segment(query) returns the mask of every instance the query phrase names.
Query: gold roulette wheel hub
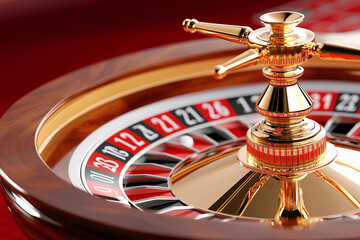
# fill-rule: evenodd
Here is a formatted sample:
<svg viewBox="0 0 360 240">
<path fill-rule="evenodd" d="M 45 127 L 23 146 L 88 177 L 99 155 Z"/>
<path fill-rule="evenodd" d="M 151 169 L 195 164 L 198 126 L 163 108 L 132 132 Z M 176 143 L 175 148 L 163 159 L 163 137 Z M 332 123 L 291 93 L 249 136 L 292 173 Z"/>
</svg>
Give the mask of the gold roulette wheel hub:
<svg viewBox="0 0 360 240">
<path fill-rule="evenodd" d="M 230 75 L 222 81 L 211 80 L 206 68 L 234 55 L 234 47 L 220 42 L 207 40 L 201 42 L 168 47 L 127 56 L 81 70 L 50 83 L 24 98 L 1 119 L 1 125 L 6 126 L 1 133 L 2 154 L 1 175 L 4 196 L 15 218 L 28 237 L 34 239 L 57 239 L 70 238 L 99 239 L 121 237 L 132 239 L 222 239 L 253 238 L 261 239 L 271 236 L 278 239 L 301 238 L 325 239 L 354 238 L 360 236 L 357 217 L 359 213 L 358 181 L 355 177 L 360 169 L 352 159 L 359 159 L 359 148 L 355 138 L 342 136 L 342 142 L 330 140 L 337 146 L 338 156 L 334 161 L 331 153 L 328 161 L 319 154 L 305 164 L 285 160 L 285 166 L 274 161 L 267 162 L 265 157 L 237 159 L 238 150 L 247 143 L 245 138 L 226 141 L 193 154 L 176 165 L 168 179 L 172 192 L 186 205 L 176 209 L 188 210 L 197 215 L 196 220 L 165 215 L 178 207 L 157 210 L 138 207 L 141 201 L 130 201 L 102 196 L 95 197 L 74 187 L 69 177 L 68 166 L 75 151 L 95 130 L 118 116 L 161 100 L 168 103 L 168 99 L 177 96 L 192 103 L 184 94 L 202 95 L 197 91 L 217 90 L 224 87 L 248 91 L 246 84 L 262 81 L 256 65 Z M 298 65 L 314 56 L 306 65 L 303 79 L 345 79 L 349 81 L 358 81 L 359 67 L 357 63 L 342 64 L 338 61 L 325 66 L 315 55 L 325 58 L 358 58 L 358 50 L 326 44 L 318 45 L 313 43 L 313 35 L 307 29 L 304 33 L 294 26 L 302 16 L 292 12 L 286 21 L 291 27 L 284 27 L 271 13 L 261 20 L 275 29 L 271 32 L 268 27 L 253 31 L 247 27 L 226 27 L 225 33 L 204 28 L 208 24 L 192 21 L 192 31 L 216 32 L 220 37 L 249 45 L 252 50 L 241 55 L 232 62 L 216 68 L 216 74 L 221 77 L 227 72 L 260 62 L 270 66 L 262 71 L 270 80 L 270 95 L 274 96 L 275 89 L 294 87 L 306 104 L 309 98 L 296 81 L 303 71 Z M 268 131 L 269 139 L 257 133 L 249 139 L 255 139 L 257 145 L 288 146 L 296 139 L 302 147 L 307 144 L 307 140 L 315 144 L 324 140 L 321 126 L 309 120 L 302 120 L 309 112 L 307 107 L 299 111 L 280 111 L 276 108 L 269 111 L 261 105 L 258 110 L 264 109 L 265 121 L 253 127 L 261 132 Z M 286 58 L 280 54 L 262 60 L 262 55 L 275 50 L 276 53 L 286 50 L 292 51 L 292 57 Z M 189 148 L 192 143 L 192 131 L 180 141 Z M 345 113 L 338 118 L 344 123 L 357 117 Z M 97 165 L 113 169 L 110 161 L 100 161 Z M 110 178 L 103 172 L 94 176 L 106 182 Z M 316 203 L 318 198 L 327 200 L 320 209 Z M 294 62 L 296 58 L 296 67 L 283 66 L 283 62 Z M 125 181 L 125 193 L 137 189 L 126 186 Z M 281 42 L 281 47 L 270 42 L 274 39 Z M 128 167 L 130 171 L 144 163 Z M 278 33 L 283 28 L 287 33 L 282 35 Z M 272 226 L 291 226 L 288 228 L 276 228 Z M 15 121 L 20 116 L 24 116 L 22 121 Z M 350 109 L 351 105 L 345 104 L 345 109 Z M 61 92 L 56 90 L 59 86 L 63 87 Z M 207 50 L 216 47 L 220 49 L 211 51 Z M 301 49 L 309 49 L 307 54 Z M 277 116 L 269 116 L 273 111 Z M 292 133 L 282 135 L 277 132 Z M 307 134 L 300 134 L 304 129 Z"/>
<path fill-rule="evenodd" d="M 290 226 L 305 226 L 312 222 L 321 220 L 327 217 L 360 208 L 356 183 L 347 189 L 339 184 L 335 172 L 325 177 L 322 171 L 329 171 L 326 167 L 330 165 L 329 169 L 336 169 L 336 163 L 332 164 L 340 151 L 337 161 L 339 168 L 345 164 L 340 160 L 348 158 L 347 149 L 337 148 L 326 140 L 326 132 L 318 122 L 305 118 L 312 112 L 314 101 L 298 83 L 298 79 L 305 70 L 299 66 L 317 55 L 324 59 L 359 60 L 360 50 L 329 43 L 320 44 L 315 42 L 315 34 L 308 30 L 296 27 L 305 18 L 302 14 L 294 12 L 271 12 L 259 17 L 266 27 L 254 31 L 248 27 L 232 26 L 199 22 L 195 20 L 184 19 L 183 26 L 186 31 L 202 33 L 242 44 L 247 44 L 250 49 L 223 64 L 215 67 L 213 73 L 216 78 L 222 79 L 230 72 L 259 63 L 267 65 L 263 70 L 263 75 L 271 81 L 256 102 L 256 109 L 265 119 L 257 123 L 246 132 L 246 144 L 237 153 L 237 148 L 233 147 L 230 156 L 228 150 L 196 160 L 198 156 L 177 168 L 171 177 L 173 193 L 189 204 L 214 213 L 222 213 L 235 217 L 245 217 L 266 219 L 271 223 Z M 334 206 L 327 201 L 330 196 L 338 202 L 338 206 Z M 354 152 L 351 157 L 356 161 L 360 156 L 358 152 Z M 306 205 L 310 205 L 311 211 L 306 209 Z M 238 163 L 234 162 L 236 152 Z M 333 193 L 334 189 L 338 189 L 339 193 Z M 306 196 L 308 204 L 303 204 Z M 321 179 L 318 183 L 314 176 Z M 322 196 L 315 194 L 322 191 Z M 213 196 L 204 192 L 210 191 Z M 310 204 L 309 197 L 313 197 Z M 332 189 L 328 188 L 329 183 Z M 252 171 L 247 171 L 243 167 Z"/>
</svg>

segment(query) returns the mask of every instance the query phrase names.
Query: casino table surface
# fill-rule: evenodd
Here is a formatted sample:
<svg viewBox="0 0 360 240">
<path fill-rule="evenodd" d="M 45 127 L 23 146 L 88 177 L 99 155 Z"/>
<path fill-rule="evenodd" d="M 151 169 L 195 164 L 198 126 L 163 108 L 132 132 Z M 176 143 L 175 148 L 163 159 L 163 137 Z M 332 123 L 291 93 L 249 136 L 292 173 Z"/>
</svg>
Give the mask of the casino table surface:
<svg viewBox="0 0 360 240">
<path fill-rule="evenodd" d="M 302 25 L 316 32 L 339 32 L 356 31 L 360 26 L 360 2 L 355 0 L 341 1 L 332 0 L 310 1 L 259 0 L 255 2 L 241 0 L 233 1 L 220 1 L 206 0 L 189 2 L 179 1 L 148 1 L 76 0 L 34 0 L 30 1 L 22 0 L 0 1 L 0 23 L 1 35 L 0 44 L 1 60 L 0 116 L 14 103 L 24 95 L 45 83 L 70 72 L 97 62 L 140 50 L 203 37 L 199 35 L 192 35 L 184 33 L 181 27 L 181 23 L 184 18 L 196 18 L 202 21 L 248 26 L 255 28 L 259 27 L 258 16 L 262 13 L 274 10 L 294 10 L 303 12 L 307 19 Z M 0 197 L 0 239 L 25 239 L 9 213 L 4 201 Z"/>
</svg>

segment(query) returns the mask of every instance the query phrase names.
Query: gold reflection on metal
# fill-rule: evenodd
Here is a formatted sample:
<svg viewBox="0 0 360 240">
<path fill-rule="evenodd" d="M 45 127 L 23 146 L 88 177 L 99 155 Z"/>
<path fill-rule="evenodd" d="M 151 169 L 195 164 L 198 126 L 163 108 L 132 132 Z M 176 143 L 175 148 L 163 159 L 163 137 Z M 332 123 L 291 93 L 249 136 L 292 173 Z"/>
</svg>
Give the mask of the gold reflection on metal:
<svg viewBox="0 0 360 240">
<path fill-rule="evenodd" d="M 346 189 L 334 180 L 331 178 L 319 172 L 315 171 L 314 170 L 314 174 L 318 177 L 320 178 L 325 182 L 329 184 L 335 188 L 339 191 L 353 204 L 358 208 L 360 208 L 360 204 L 358 200 L 351 195 Z"/>
<path fill-rule="evenodd" d="M 281 187 L 279 197 L 279 207 L 275 215 L 275 220 L 277 223 L 281 223 L 281 225 L 296 225 L 300 224 L 307 223 L 310 216 L 308 212 L 305 207 L 303 200 L 303 192 L 301 188 L 300 189 L 299 179 L 292 180 L 290 179 L 285 179 L 281 180 Z"/>
<path fill-rule="evenodd" d="M 181 171 L 176 171 L 178 172 L 173 173 L 172 178 L 172 182 L 175 183 L 179 180 L 183 178 L 184 176 L 188 175 L 192 172 L 193 172 L 202 167 L 205 165 L 209 164 L 222 158 L 232 154 L 236 151 L 237 153 L 237 148 L 235 151 L 231 151 L 222 152 L 221 156 L 217 154 L 204 159 L 201 160 L 203 161 L 198 161 L 194 162 L 185 168 L 182 168 Z"/>
<path fill-rule="evenodd" d="M 266 184 L 270 177 L 269 175 L 265 175 L 261 177 L 259 181 L 254 184 L 248 191 L 245 198 L 243 200 L 240 205 L 240 207 L 237 215 L 240 216 L 242 216 L 246 209 L 246 208 L 249 204 L 253 198 L 260 188 L 264 186 L 264 184 Z"/>
<path fill-rule="evenodd" d="M 252 65 L 256 64 L 259 62 L 260 56 L 259 50 L 255 49 L 251 49 L 247 51 L 246 51 L 238 56 L 221 65 L 216 66 L 213 71 L 213 75 L 218 79 L 221 79 L 225 77 L 227 72 L 231 69 L 235 70 L 238 69 L 246 67 Z"/>
<path fill-rule="evenodd" d="M 300 122 L 303 117 L 302 112 L 311 111 L 313 103 L 311 98 L 300 85 L 296 84 L 291 85 L 286 87 L 269 84 L 259 98 L 257 102 L 257 108 L 261 109 L 261 111 L 268 113 L 264 117 L 272 117 L 276 114 L 270 114 L 273 113 L 277 113 L 280 115 L 281 113 L 285 116 L 276 118 L 280 118 L 289 119 L 287 123 L 291 123 L 289 118 L 295 118 L 298 120 L 295 122 Z M 296 113 L 298 114 L 291 115 L 291 113 Z M 281 106 L 280 106 L 278 102 L 281 102 Z M 286 113 L 289 117 L 285 117 Z"/>
<path fill-rule="evenodd" d="M 300 174 L 313 171 L 318 170 L 325 167 L 333 162 L 337 155 L 337 148 L 333 144 L 324 142 L 326 143 L 326 152 L 318 155 L 314 155 L 307 159 L 309 160 L 300 164 L 293 156 L 289 162 L 285 163 L 289 158 L 285 156 L 278 158 L 274 163 L 270 162 L 268 165 L 269 159 L 269 155 L 254 155 L 248 151 L 247 146 L 243 146 L 238 152 L 237 157 L 240 163 L 240 164 L 253 171 L 276 175 L 279 177 L 286 175 Z M 274 158 L 274 156 L 270 154 L 270 159 Z M 304 146 L 299 147 L 303 148 Z"/>
<path fill-rule="evenodd" d="M 326 151 L 325 133 L 321 126 L 312 120 L 303 120 L 313 109 L 313 101 L 303 88 L 298 84 L 297 80 L 302 74 L 304 70 L 299 66 L 317 55 L 324 59 L 333 59 L 359 60 L 360 49 L 325 43 L 321 44 L 315 43 L 315 34 L 309 30 L 297 27 L 305 17 L 299 12 L 273 12 L 262 15 L 259 20 L 266 26 L 256 30 L 246 27 L 215 24 L 201 22 L 186 19 L 183 23 L 184 30 L 191 32 L 198 32 L 242 44 L 247 44 L 250 49 L 222 65 L 214 67 L 214 77 L 221 79 L 231 72 L 253 64 L 262 63 L 268 65 L 263 69 L 263 73 L 271 82 L 260 96 L 256 104 L 257 111 L 266 119 L 254 126 L 247 135 L 247 146 L 248 156 L 256 166 L 268 166 L 272 168 L 281 167 L 291 168 L 295 171 L 307 168 L 311 171 L 312 166 L 321 164 L 324 160 Z M 291 158 L 290 162 L 282 158 Z"/>
<path fill-rule="evenodd" d="M 275 225 L 298 225 L 307 226 L 318 221 L 335 218 L 342 214 L 349 214 L 360 209 L 360 180 L 360 163 L 354 160 L 360 159 L 360 151 L 339 147 L 337 160 L 328 165 L 315 171 L 299 173 L 291 175 L 267 174 L 251 170 L 237 163 L 236 155 L 237 151 L 245 142 L 238 143 L 230 144 L 226 150 L 221 150 L 222 146 L 199 153 L 177 167 L 170 178 L 170 186 L 174 194 L 185 203 L 201 210 L 246 219 L 264 219 Z M 202 161 L 208 162 L 199 167 Z M 208 156 L 206 155 L 214 152 L 218 152 Z"/>
<path fill-rule="evenodd" d="M 206 183 L 214 175 L 223 182 L 229 175 L 222 175 L 227 168 L 218 169 L 216 173 L 211 165 L 225 161 L 224 166 L 228 165 L 228 161 L 236 162 L 235 156 L 217 152 L 216 157 L 212 156 L 210 161 L 203 157 L 208 164 L 192 163 L 174 172 L 172 181 L 174 193 L 188 204 L 210 211 L 236 216 L 262 218 L 269 218 L 274 223 L 281 225 L 307 225 L 322 216 L 339 213 L 350 204 L 352 210 L 360 207 L 358 199 L 338 182 L 334 178 L 335 173 L 329 174 L 320 173 L 323 169 L 344 167 L 354 169 L 352 162 L 336 166 L 333 162 L 337 155 L 337 149 L 331 144 L 326 142 L 326 133 L 322 126 L 315 122 L 306 118 L 311 112 L 313 108 L 313 101 L 303 88 L 298 83 L 298 78 L 302 75 L 304 70 L 300 65 L 306 62 L 316 55 L 323 59 L 360 60 L 360 49 L 326 43 L 322 44 L 315 43 L 315 34 L 309 30 L 296 27 L 305 17 L 300 13 L 292 12 L 273 12 L 262 15 L 260 19 L 266 27 L 255 30 L 245 27 L 205 23 L 187 19 L 182 23 L 185 31 L 202 33 L 242 44 L 247 44 L 251 48 L 222 65 L 214 67 L 214 76 L 219 79 L 224 78 L 230 72 L 259 63 L 267 65 L 263 70 L 263 75 L 271 81 L 256 103 L 256 110 L 266 118 L 247 131 L 246 145 L 240 148 L 237 158 L 241 164 L 232 167 L 239 172 L 227 172 L 234 181 L 232 185 L 218 183 L 218 192 L 213 196 L 207 195 L 206 204 L 197 201 L 193 195 L 206 194 L 202 191 L 209 188 L 195 187 L 196 192 L 190 192 L 188 187 L 186 195 L 181 189 L 185 189 L 182 182 L 192 180 L 192 184 L 197 185 L 199 179 L 192 177 L 200 172 L 205 175 L 200 182 Z M 330 185 L 329 196 L 333 199 L 342 199 L 345 203 L 339 207 L 332 206 L 323 213 L 312 210 L 313 203 L 306 203 L 309 196 L 316 196 L 310 193 L 305 184 L 313 176 L 313 187 L 318 191 L 326 190 L 325 184 Z M 271 190 L 261 202 L 256 196 L 262 195 L 266 188 Z M 323 208 L 326 204 L 322 197 L 317 206 Z M 315 182 L 321 179 L 321 188 L 317 188 Z M 239 171 L 244 167 L 248 168 L 250 172 Z M 214 157 L 219 160 L 213 162 Z"/>
<path fill-rule="evenodd" d="M 317 54 L 321 58 L 325 60 L 348 60 L 352 61 L 355 60 L 359 61 L 360 59 L 360 50 L 357 48 L 347 46 L 339 44 L 326 42 L 322 44 L 312 44 L 312 49 L 316 55 Z"/>
<path fill-rule="evenodd" d="M 296 70 L 298 66 L 316 55 L 324 59 L 343 60 L 360 60 L 360 49 L 332 43 L 314 43 L 315 35 L 314 33 L 306 29 L 296 27 L 304 18 L 303 14 L 295 12 L 271 12 L 261 16 L 260 19 L 266 27 L 254 30 L 249 27 L 228 25 L 200 22 L 194 19 L 185 19 L 183 23 L 183 28 L 187 31 L 193 33 L 197 32 L 208 35 L 224 39 L 237 43 L 246 44 L 252 49 L 256 49 L 256 54 L 250 59 L 246 53 L 243 58 L 238 56 L 236 59 L 246 66 L 245 61 L 253 61 L 254 58 L 258 58 L 261 63 L 270 64 L 269 72 L 265 75 L 272 76 L 278 72 L 282 72 L 287 74 L 291 71 Z M 234 60 L 230 67 L 226 68 L 225 74 L 232 72 L 239 68 Z M 293 76 L 299 75 L 301 72 Z"/>
</svg>

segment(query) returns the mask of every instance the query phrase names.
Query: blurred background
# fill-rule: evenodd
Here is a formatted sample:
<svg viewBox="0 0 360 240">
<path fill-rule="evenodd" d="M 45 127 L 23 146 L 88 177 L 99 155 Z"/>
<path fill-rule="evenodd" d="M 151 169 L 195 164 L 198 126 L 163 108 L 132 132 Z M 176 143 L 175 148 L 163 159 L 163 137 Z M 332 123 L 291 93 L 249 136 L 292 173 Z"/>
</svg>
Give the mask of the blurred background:
<svg viewBox="0 0 360 240">
<path fill-rule="evenodd" d="M 292 1 L 278 0 L 265 0 L 249 1 L 239 0 L 219 1 L 212 0 L 188 1 L 151 1 L 139 0 L 135 1 L 115 0 L 0 0 L 0 116 L 14 103 L 24 95 L 41 85 L 58 77 L 85 66 L 114 57 L 140 50 L 205 37 L 197 34 L 189 34 L 182 31 L 181 22 L 186 18 L 195 18 L 201 21 L 250 26 L 254 29 L 261 27 L 258 17 L 263 13 L 275 10 L 290 10 L 299 11 L 306 15 L 306 20 L 299 26 L 308 28 L 318 33 L 360 31 L 360 0 L 296 0 Z M 12 219 L 1 196 L 0 198 L 0 239 L 26 239 Z"/>
</svg>

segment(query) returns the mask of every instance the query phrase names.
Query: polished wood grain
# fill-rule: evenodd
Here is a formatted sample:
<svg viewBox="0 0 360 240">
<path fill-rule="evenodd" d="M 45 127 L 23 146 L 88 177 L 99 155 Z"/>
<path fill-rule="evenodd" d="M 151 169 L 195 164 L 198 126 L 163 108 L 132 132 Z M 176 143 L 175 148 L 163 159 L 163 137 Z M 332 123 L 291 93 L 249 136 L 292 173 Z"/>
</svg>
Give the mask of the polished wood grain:
<svg viewBox="0 0 360 240">
<path fill-rule="evenodd" d="M 96 64 L 57 79 L 37 89 L 19 100 L 0 120 L 1 129 L 0 138 L 1 157 L 0 166 L 1 170 L 2 192 L 18 224 L 30 239 L 113 239 L 249 239 L 261 239 L 270 237 L 274 239 L 297 239 L 301 238 L 324 239 L 352 239 L 360 237 L 359 221 L 351 220 L 319 222 L 311 227 L 298 231 L 285 228 L 275 228 L 266 223 L 244 220 L 237 222 L 222 223 L 169 217 L 125 208 L 113 203 L 103 201 L 75 188 L 68 182 L 66 165 L 73 150 L 81 141 L 99 126 L 121 114 L 155 101 L 190 92 L 238 84 L 239 74 L 230 75 L 225 81 L 219 82 L 209 76 L 168 83 L 163 86 L 145 89 L 114 100 L 85 113 L 62 128 L 39 154 L 35 146 L 36 134 L 44 119 L 69 101 L 87 92 L 123 78 L 163 67 L 220 56 L 230 56 L 241 51 L 237 46 L 212 39 L 173 45 L 132 54 Z M 345 79 L 358 82 L 360 77 L 351 71 L 360 67 L 353 64 L 343 65 L 337 68 L 323 68 L 321 61 L 315 61 L 305 72 L 304 79 L 318 78 L 323 79 Z M 258 71 L 253 70 L 242 73 L 242 84 L 264 80 Z M 51 168 L 63 164 L 58 171 L 52 171 Z M 24 210 L 24 206 L 33 206 L 32 210 Z"/>
</svg>

